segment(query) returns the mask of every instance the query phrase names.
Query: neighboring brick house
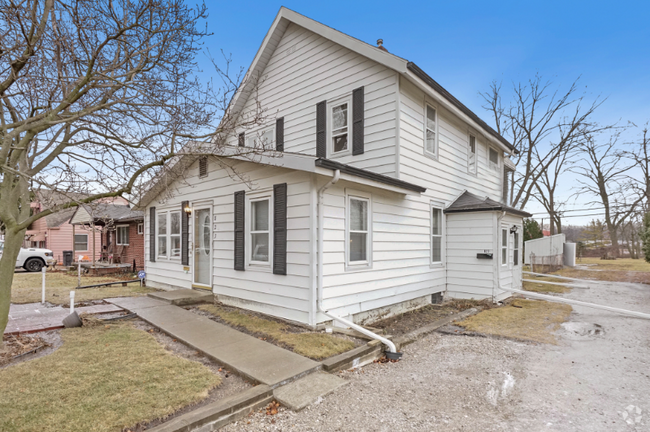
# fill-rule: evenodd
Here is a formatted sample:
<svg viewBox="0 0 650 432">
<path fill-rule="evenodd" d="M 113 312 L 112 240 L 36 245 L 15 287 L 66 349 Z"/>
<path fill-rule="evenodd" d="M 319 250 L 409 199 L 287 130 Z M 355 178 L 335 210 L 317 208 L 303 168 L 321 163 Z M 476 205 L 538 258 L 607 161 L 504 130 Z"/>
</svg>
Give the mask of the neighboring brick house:
<svg viewBox="0 0 650 432">
<path fill-rule="evenodd" d="M 144 216 L 142 211 L 135 211 L 127 205 L 122 205 L 103 203 L 80 206 L 72 216 L 70 223 L 77 226 L 90 226 L 101 227 L 101 239 L 97 250 L 100 254 L 100 260 L 109 262 L 134 264 L 137 269 L 144 269 Z"/>
</svg>

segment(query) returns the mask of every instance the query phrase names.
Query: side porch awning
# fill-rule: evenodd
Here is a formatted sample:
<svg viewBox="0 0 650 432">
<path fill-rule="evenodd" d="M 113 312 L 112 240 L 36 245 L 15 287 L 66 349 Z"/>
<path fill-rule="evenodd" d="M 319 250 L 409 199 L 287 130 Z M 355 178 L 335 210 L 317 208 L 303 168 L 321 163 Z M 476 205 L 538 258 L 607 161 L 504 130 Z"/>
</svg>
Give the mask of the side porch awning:
<svg viewBox="0 0 650 432">
<path fill-rule="evenodd" d="M 504 211 L 510 214 L 523 217 L 530 217 L 533 215 L 523 210 L 514 208 L 493 200 L 488 197 L 481 197 L 466 191 L 456 199 L 449 207 L 444 210 L 445 214 L 452 213 L 477 212 L 490 211 Z"/>
</svg>

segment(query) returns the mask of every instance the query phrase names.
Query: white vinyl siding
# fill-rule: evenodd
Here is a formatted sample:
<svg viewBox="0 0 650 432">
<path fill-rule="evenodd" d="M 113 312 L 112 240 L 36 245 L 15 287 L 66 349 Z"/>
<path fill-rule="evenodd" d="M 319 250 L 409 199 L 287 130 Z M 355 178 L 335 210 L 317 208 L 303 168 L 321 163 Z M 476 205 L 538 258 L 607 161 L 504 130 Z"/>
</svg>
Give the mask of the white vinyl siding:
<svg viewBox="0 0 650 432">
<path fill-rule="evenodd" d="M 251 148 L 262 149 L 274 149 L 275 133 L 275 127 L 269 127 L 254 131 L 246 131 L 246 146 Z"/>
<path fill-rule="evenodd" d="M 331 118 L 331 107 L 335 103 L 349 97 L 348 114 L 352 112 L 351 101 L 352 90 L 364 86 L 364 154 L 353 156 L 350 151 L 335 156 L 338 162 L 386 175 L 396 176 L 396 107 L 398 73 L 387 68 L 294 24 L 289 24 L 261 76 L 265 77 L 256 90 L 256 97 L 251 97 L 245 104 L 243 113 L 252 113 L 258 101 L 262 101 L 265 111 L 284 117 L 285 151 L 312 155 L 316 155 L 316 103 L 327 101 L 327 117 Z M 351 123 L 348 123 L 348 149 L 351 149 Z M 230 144 L 237 145 L 237 134 L 232 134 Z M 332 149 L 329 132 L 327 143 L 329 155 Z"/>
</svg>

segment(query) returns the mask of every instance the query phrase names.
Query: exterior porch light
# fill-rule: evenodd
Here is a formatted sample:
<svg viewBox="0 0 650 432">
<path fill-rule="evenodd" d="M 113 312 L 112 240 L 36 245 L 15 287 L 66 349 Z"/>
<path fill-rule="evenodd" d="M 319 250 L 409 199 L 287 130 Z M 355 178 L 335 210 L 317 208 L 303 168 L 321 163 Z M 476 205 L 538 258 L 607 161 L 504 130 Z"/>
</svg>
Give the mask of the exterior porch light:
<svg viewBox="0 0 650 432">
<path fill-rule="evenodd" d="M 510 229 L 510 233 L 513 234 L 511 233 L 516 233 L 518 229 L 519 228 L 515 225 L 513 225 Z"/>
<path fill-rule="evenodd" d="M 192 211 L 192 209 L 189 204 L 189 202 L 183 209 L 184 211 L 188 216 L 191 215 Z"/>
</svg>

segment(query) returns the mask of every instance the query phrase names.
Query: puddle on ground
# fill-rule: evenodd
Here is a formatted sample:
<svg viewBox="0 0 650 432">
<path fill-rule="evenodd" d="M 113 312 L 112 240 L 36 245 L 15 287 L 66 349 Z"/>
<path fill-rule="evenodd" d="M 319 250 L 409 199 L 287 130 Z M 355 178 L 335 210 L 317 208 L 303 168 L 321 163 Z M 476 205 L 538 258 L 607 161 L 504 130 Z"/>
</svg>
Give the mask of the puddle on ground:
<svg viewBox="0 0 650 432">
<path fill-rule="evenodd" d="M 592 338 L 602 336 L 605 334 L 605 330 L 601 325 L 593 323 L 579 322 L 566 322 L 561 324 L 562 327 L 567 334 L 571 338 L 579 339 L 588 338 Z"/>
</svg>

